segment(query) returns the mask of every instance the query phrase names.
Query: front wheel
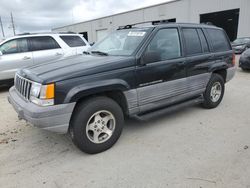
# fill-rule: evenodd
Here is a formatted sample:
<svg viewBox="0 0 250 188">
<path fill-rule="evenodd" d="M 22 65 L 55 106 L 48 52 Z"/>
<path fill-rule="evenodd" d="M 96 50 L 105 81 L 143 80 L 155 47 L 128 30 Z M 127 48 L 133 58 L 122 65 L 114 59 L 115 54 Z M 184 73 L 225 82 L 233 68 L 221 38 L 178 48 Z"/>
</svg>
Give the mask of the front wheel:
<svg viewBox="0 0 250 188">
<path fill-rule="evenodd" d="M 70 134 L 73 141 L 76 146 L 81 150 L 87 153 L 93 154 L 101 152 L 106 150 L 113 146 L 116 142 L 120 136 L 122 131 L 124 119 L 123 112 L 120 106 L 116 102 L 109 98 L 105 97 L 96 97 L 88 100 L 78 105 L 75 110 L 73 116 L 70 127 Z"/>
<path fill-rule="evenodd" d="M 210 109 L 215 108 L 219 105 L 222 100 L 222 99 L 224 95 L 225 86 L 224 79 L 218 74 L 212 74 L 212 76 L 203 95 L 204 97 L 203 107 Z"/>
</svg>

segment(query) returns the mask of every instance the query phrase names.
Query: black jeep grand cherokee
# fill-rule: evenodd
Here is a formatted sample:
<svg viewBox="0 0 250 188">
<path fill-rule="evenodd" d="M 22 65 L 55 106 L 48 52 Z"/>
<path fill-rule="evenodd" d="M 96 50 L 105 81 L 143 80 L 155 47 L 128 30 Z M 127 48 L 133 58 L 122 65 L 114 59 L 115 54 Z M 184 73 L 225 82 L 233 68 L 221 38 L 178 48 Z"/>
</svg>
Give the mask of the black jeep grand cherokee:
<svg viewBox="0 0 250 188">
<path fill-rule="evenodd" d="M 193 104 L 202 103 L 205 108 L 216 108 L 223 98 L 224 90 L 224 84 L 235 75 L 235 58 L 227 36 L 223 30 L 213 26 L 189 24 L 163 24 L 155 26 L 136 28 L 138 27 L 126 27 L 112 33 L 94 45 L 89 53 L 20 70 L 15 75 L 15 86 L 10 89 L 8 99 L 17 112 L 20 118 L 26 120 L 36 126 L 44 129 L 60 133 L 70 132 L 73 142 L 83 151 L 89 153 L 97 153 L 108 149 L 118 140 L 123 128 L 124 117 L 132 117 L 140 119 L 147 119 L 153 116 L 165 113 L 167 111 Z"/>
</svg>

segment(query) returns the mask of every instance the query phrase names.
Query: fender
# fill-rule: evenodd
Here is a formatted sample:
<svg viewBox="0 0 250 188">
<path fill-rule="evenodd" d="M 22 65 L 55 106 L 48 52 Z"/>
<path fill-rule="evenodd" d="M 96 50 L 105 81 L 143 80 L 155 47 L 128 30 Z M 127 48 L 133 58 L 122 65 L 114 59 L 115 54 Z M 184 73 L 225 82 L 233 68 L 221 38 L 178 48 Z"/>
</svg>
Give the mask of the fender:
<svg viewBox="0 0 250 188">
<path fill-rule="evenodd" d="M 130 89 L 130 87 L 128 83 L 123 80 L 119 79 L 110 79 L 106 80 L 98 81 L 93 82 L 85 83 L 72 88 L 68 93 L 64 101 L 64 103 L 76 102 L 80 99 L 84 97 L 89 95 L 96 94 L 109 91 L 125 91 Z"/>
<path fill-rule="evenodd" d="M 215 71 L 221 70 L 225 70 L 229 68 L 228 64 L 226 62 L 222 61 L 218 62 L 217 62 L 213 64 L 209 67 L 208 72 L 212 72 L 211 73 Z"/>
</svg>

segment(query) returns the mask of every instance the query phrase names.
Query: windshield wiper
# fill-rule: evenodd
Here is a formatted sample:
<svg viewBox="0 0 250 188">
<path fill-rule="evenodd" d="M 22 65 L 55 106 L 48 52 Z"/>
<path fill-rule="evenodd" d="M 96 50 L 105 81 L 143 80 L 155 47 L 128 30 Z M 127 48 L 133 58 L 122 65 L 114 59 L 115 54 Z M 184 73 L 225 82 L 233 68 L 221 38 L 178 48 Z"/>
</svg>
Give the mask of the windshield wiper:
<svg viewBox="0 0 250 188">
<path fill-rule="evenodd" d="M 88 55 L 91 53 L 87 51 L 83 51 L 83 54 Z"/>
<path fill-rule="evenodd" d="M 91 53 L 101 55 L 106 56 L 110 55 L 108 53 L 100 51 L 91 51 Z"/>
</svg>

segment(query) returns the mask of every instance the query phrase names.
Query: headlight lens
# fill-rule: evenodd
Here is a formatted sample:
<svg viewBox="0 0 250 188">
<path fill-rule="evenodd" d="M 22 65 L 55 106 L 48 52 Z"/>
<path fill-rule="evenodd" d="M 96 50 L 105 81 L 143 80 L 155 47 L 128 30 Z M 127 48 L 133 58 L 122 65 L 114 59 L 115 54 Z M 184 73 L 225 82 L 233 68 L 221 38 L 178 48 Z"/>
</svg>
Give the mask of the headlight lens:
<svg viewBox="0 0 250 188">
<path fill-rule="evenodd" d="M 40 93 L 41 88 L 41 84 L 37 83 L 32 83 L 31 92 L 30 90 L 30 95 L 38 98 Z"/>
<path fill-rule="evenodd" d="M 38 83 L 32 83 L 32 85 L 30 93 L 30 101 L 38 105 L 43 106 L 47 106 L 54 105 L 55 90 L 55 86 L 54 84 L 42 85 Z"/>
</svg>

